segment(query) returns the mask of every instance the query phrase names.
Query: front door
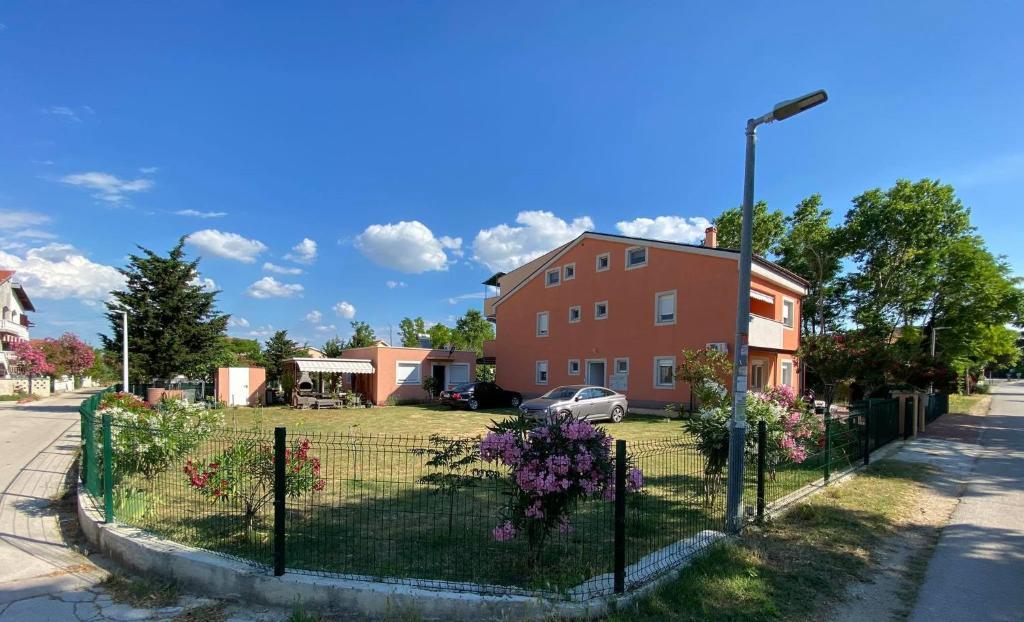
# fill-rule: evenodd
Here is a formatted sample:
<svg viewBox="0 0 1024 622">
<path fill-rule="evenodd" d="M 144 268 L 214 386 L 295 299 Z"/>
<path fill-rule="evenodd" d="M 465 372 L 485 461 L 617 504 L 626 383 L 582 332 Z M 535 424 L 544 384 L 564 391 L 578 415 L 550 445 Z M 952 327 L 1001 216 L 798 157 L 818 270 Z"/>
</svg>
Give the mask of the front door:
<svg viewBox="0 0 1024 622">
<path fill-rule="evenodd" d="M 233 367 L 228 369 L 229 383 L 229 406 L 246 406 L 249 402 L 249 372 L 248 368 L 237 368 Z"/>
<path fill-rule="evenodd" d="M 435 380 L 437 391 L 447 390 L 446 379 L 446 367 L 443 365 L 434 364 L 432 367 L 432 375 Z"/>
<path fill-rule="evenodd" d="M 586 382 L 591 385 L 604 386 L 606 381 L 605 365 L 605 361 L 587 361 L 587 371 Z"/>
</svg>

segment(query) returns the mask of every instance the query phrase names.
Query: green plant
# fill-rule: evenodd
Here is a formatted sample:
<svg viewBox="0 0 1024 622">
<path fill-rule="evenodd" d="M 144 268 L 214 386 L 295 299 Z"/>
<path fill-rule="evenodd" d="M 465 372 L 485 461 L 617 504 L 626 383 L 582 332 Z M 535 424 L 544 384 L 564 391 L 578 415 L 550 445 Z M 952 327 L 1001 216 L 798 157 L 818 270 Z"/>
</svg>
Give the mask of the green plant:
<svg viewBox="0 0 1024 622">
<path fill-rule="evenodd" d="M 701 407 L 716 408 L 723 405 L 722 400 L 728 398 L 722 387 L 732 371 L 732 363 L 726 354 L 717 350 L 702 348 L 693 350 L 687 349 L 682 350 L 680 360 L 675 372 L 676 378 L 688 384 L 690 388 L 690 407 L 691 413 L 697 405 Z"/>
<path fill-rule="evenodd" d="M 423 389 L 428 395 L 429 398 L 433 398 L 440 389 L 441 388 L 441 384 L 438 379 L 432 376 L 427 376 L 422 381 L 421 385 Z"/>
<path fill-rule="evenodd" d="M 450 439 L 440 435 L 434 434 L 429 437 L 429 447 L 411 449 L 412 454 L 429 456 L 426 465 L 437 470 L 419 478 L 420 482 L 434 487 L 437 494 L 446 496 L 448 503 L 448 535 L 452 534 L 456 492 L 472 486 L 484 478 L 497 477 L 498 473 L 493 470 L 472 467 L 480 461 L 479 438 Z"/>
</svg>

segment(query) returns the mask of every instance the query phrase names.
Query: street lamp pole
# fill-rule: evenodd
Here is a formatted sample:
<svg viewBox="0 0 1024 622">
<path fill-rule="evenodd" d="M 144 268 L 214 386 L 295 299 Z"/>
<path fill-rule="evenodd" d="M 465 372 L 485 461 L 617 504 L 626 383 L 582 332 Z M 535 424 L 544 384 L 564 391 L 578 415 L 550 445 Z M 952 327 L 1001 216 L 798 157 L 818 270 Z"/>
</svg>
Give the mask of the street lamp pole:
<svg viewBox="0 0 1024 622">
<path fill-rule="evenodd" d="M 122 389 L 125 393 L 129 391 L 128 356 L 128 315 L 127 310 L 123 309 L 121 311 L 123 321 L 122 328 Z"/>
<path fill-rule="evenodd" d="M 932 326 L 931 330 L 930 351 L 930 357 L 934 365 L 934 361 L 936 357 L 936 335 L 937 331 L 944 330 L 949 327 L 938 327 Z M 934 393 L 934 372 L 932 373 L 933 377 L 930 382 L 929 389 L 930 394 Z"/>
<path fill-rule="evenodd" d="M 752 242 L 756 128 L 760 125 L 783 120 L 827 101 L 827 94 L 823 89 L 798 98 L 777 104 L 771 113 L 748 120 L 746 126 L 746 143 L 739 274 L 738 283 L 738 298 L 732 384 L 733 392 L 732 415 L 730 421 L 730 439 L 726 517 L 728 529 L 738 531 L 743 525 L 742 500 L 744 477 L 744 452 L 747 423 L 745 414 L 748 383 L 748 344 L 750 316 L 750 288 L 753 252 Z"/>
</svg>

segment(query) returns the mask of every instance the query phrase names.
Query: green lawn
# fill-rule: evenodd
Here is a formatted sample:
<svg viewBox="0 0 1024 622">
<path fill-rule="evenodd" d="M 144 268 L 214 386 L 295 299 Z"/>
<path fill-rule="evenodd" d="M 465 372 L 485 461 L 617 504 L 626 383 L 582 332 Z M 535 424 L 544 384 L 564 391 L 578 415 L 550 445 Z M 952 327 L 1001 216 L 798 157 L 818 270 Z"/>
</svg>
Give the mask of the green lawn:
<svg viewBox="0 0 1024 622">
<path fill-rule="evenodd" d="M 980 394 L 968 395 L 953 395 L 949 396 L 949 412 L 966 414 L 979 415 L 984 414 L 988 409 L 992 396 Z"/>
</svg>

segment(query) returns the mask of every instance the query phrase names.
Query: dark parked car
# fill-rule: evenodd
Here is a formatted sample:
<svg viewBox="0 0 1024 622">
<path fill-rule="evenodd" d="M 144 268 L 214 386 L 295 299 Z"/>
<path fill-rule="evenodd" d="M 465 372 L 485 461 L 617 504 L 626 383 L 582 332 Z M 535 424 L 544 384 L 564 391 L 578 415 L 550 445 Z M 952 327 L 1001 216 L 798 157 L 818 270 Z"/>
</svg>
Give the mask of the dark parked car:
<svg viewBox="0 0 1024 622">
<path fill-rule="evenodd" d="M 449 390 L 440 392 L 439 401 L 453 408 L 466 408 L 473 411 L 483 408 L 512 407 L 517 408 L 522 402 L 521 393 L 505 390 L 492 382 L 476 382 L 459 385 Z"/>
</svg>

